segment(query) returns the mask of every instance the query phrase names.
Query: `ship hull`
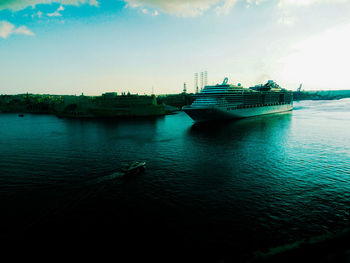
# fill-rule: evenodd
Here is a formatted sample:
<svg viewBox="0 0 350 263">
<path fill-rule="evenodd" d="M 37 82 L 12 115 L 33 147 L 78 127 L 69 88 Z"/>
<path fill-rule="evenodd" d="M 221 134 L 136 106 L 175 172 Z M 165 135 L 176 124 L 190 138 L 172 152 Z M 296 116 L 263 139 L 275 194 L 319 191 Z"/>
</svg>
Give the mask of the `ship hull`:
<svg viewBox="0 0 350 263">
<path fill-rule="evenodd" d="M 262 115 L 270 114 L 289 111 L 293 110 L 293 104 L 283 104 L 281 105 L 276 105 L 256 107 L 236 109 L 224 109 L 217 107 L 213 107 L 193 108 L 190 106 L 183 109 L 194 121 L 199 122 L 203 122 L 219 120 L 236 119 L 246 118 L 251 117 Z"/>
</svg>

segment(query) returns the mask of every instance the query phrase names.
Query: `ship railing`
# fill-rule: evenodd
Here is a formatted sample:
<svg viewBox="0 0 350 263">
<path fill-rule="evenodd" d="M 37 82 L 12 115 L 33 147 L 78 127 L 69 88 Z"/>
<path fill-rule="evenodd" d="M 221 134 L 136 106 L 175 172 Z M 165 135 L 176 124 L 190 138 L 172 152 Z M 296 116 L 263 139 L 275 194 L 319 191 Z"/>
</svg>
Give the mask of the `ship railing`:
<svg viewBox="0 0 350 263">
<path fill-rule="evenodd" d="M 228 107 L 228 108 L 233 109 L 242 109 L 253 108 L 262 107 L 271 106 L 284 105 L 289 104 L 291 103 L 283 102 L 277 102 L 275 103 L 258 104 L 242 105 L 240 105 Z"/>
<path fill-rule="evenodd" d="M 203 108 L 207 109 L 210 108 L 214 108 L 218 107 L 225 108 L 232 110 L 237 109 L 241 109 L 256 108 L 260 107 L 273 106 L 290 104 L 292 103 L 284 102 L 276 102 L 274 103 L 257 104 L 243 105 L 245 104 L 237 105 L 230 105 L 226 104 L 220 105 L 216 104 L 197 104 L 188 106 L 184 106 L 183 109 L 199 109 Z"/>
</svg>

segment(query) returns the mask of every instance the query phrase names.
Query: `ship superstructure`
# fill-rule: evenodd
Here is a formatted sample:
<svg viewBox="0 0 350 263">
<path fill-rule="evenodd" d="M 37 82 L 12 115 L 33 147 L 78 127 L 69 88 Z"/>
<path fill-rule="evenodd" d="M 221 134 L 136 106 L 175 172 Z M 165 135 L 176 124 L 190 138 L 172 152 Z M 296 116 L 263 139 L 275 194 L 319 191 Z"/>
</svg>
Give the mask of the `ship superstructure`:
<svg viewBox="0 0 350 263">
<path fill-rule="evenodd" d="M 242 118 L 287 111 L 293 110 L 293 93 L 282 88 L 273 81 L 271 80 L 264 85 L 257 85 L 248 89 L 241 86 L 241 84 L 235 85 L 228 84 L 228 79 L 226 78 L 222 84 L 218 84 L 214 86 L 205 86 L 201 92 L 196 95 L 196 98 L 192 105 L 183 107 L 183 110 L 195 121 L 200 122 L 214 120 L 227 119 Z"/>
</svg>

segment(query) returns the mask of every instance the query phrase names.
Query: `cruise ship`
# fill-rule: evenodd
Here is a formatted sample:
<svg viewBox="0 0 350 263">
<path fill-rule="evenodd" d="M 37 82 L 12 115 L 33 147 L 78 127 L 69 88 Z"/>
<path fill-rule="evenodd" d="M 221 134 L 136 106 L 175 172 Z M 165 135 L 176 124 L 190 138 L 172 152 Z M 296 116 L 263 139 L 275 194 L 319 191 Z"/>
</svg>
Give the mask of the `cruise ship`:
<svg viewBox="0 0 350 263">
<path fill-rule="evenodd" d="M 196 94 L 194 102 L 189 106 L 184 106 L 183 109 L 195 122 L 200 122 L 229 119 L 237 119 L 281 112 L 289 111 L 293 109 L 293 93 L 282 88 L 272 80 L 269 80 L 265 85 L 260 84 L 249 88 L 243 88 L 241 84 L 235 85 L 228 84 L 228 80 L 226 77 L 223 83 L 212 86 L 205 86 L 200 93 Z"/>
</svg>

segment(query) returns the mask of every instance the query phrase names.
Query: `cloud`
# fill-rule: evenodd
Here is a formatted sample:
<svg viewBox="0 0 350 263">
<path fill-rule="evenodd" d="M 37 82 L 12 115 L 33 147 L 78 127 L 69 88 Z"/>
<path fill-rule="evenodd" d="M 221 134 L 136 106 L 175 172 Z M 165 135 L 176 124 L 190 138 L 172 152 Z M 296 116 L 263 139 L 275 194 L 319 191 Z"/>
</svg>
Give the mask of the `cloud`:
<svg viewBox="0 0 350 263">
<path fill-rule="evenodd" d="M 219 15 L 227 15 L 231 9 L 235 6 L 238 0 L 226 0 L 221 6 L 217 6 L 216 9 L 216 14 Z"/>
<path fill-rule="evenodd" d="M 277 7 L 279 11 L 280 17 L 277 23 L 289 26 L 293 26 L 298 19 L 299 16 L 301 11 L 305 10 L 305 8 L 312 8 L 316 6 L 319 6 L 329 4 L 333 5 L 337 4 L 346 3 L 350 1 L 348 0 L 278 0 Z"/>
<path fill-rule="evenodd" d="M 8 36 L 12 34 L 14 27 L 14 25 L 6 21 L 1 21 L 0 24 L 0 37 L 5 38 L 9 37 Z"/>
<path fill-rule="evenodd" d="M 156 10 L 155 9 L 152 13 L 146 8 L 142 8 L 141 10 L 143 14 L 149 15 L 150 14 L 152 16 L 158 16 L 159 14 L 160 13 Z"/>
<path fill-rule="evenodd" d="M 38 11 L 34 16 L 36 15 L 37 16 L 39 17 L 37 18 L 41 18 L 43 14 L 41 11 Z"/>
<path fill-rule="evenodd" d="M 21 34 L 30 36 L 34 36 L 34 33 L 31 31 L 25 26 L 21 26 L 17 28 L 14 31 L 15 34 Z"/>
<path fill-rule="evenodd" d="M 246 0 L 247 4 L 249 5 L 253 5 L 253 4 L 257 5 L 262 4 L 260 3 L 267 1 L 265 0 Z"/>
<path fill-rule="evenodd" d="M 0 10 L 9 9 L 15 11 L 23 10 L 24 9 L 28 7 L 34 7 L 39 4 L 45 4 L 58 3 L 62 5 L 73 5 L 88 4 L 94 6 L 98 6 L 98 3 L 99 4 L 97 0 L 1 0 L 0 3 Z"/>
<path fill-rule="evenodd" d="M 234 6 L 235 7 L 238 3 L 245 3 L 247 8 L 260 5 L 271 1 L 265 0 L 124 0 L 127 4 L 128 7 L 135 8 L 139 8 L 143 13 L 151 15 L 152 14 L 149 9 L 154 9 L 158 11 L 173 15 L 185 17 L 192 17 L 199 16 L 211 9 L 214 9 L 217 15 L 228 15 Z M 348 3 L 350 0 L 274 0 L 273 3 L 280 14 L 280 18 L 277 20 L 279 24 L 293 25 L 297 19 L 298 13 L 300 12 L 300 8 L 310 7 L 316 5 L 331 4 Z"/>
<path fill-rule="evenodd" d="M 285 13 L 286 14 L 282 14 L 278 20 L 278 23 L 281 24 L 289 26 L 291 26 L 295 23 L 296 19 L 296 17 L 294 16 L 289 15 Z"/>
<path fill-rule="evenodd" d="M 61 11 L 64 11 L 65 10 L 63 6 L 61 5 L 56 11 L 52 13 L 48 13 L 47 16 L 52 17 L 58 17 L 63 15 L 59 12 Z"/>
<path fill-rule="evenodd" d="M 216 10 L 218 14 L 227 14 L 229 10 L 234 6 L 237 0 L 184 0 L 131 0 L 125 0 L 131 8 L 143 8 L 147 7 L 156 9 L 165 13 L 186 17 L 192 17 L 202 15 L 206 11 L 213 7 L 219 8 Z M 153 13 L 154 15 L 157 13 Z"/>
<path fill-rule="evenodd" d="M 308 6 L 316 4 L 320 4 L 333 3 L 331 4 L 338 3 L 344 3 L 349 1 L 347 0 L 279 0 L 278 5 L 278 6 L 282 8 L 285 7 L 297 7 Z"/>
<path fill-rule="evenodd" d="M 190 0 L 192 1 L 186 0 L 124 0 L 127 4 L 128 7 L 135 8 L 140 8 L 143 13 L 151 14 L 149 12 L 145 12 L 145 7 L 156 9 L 158 13 L 153 13 L 152 15 L 159 14 L 158 10 L 162 12 L 174 15 L 185 17 L 193 17 L 201 15 L 213 7 L 217 15 L 228 15 L 232 9 L 239 2 L 247 3 L 247 7 L 254 5 L 258 5 L 268 0 Z"/>
<path fill-rule="evenodd" d="M 14 25 L 7 21 L 0 21 L 0 37 L 5 39 L 6 38 L 13 34 L 20 34 L 24 35 L 33 36 L 34 34 L 33 32 L 29 30 L 26 26 L 21 26 L 16 28 L 15 25 Z"/>
</svg>

